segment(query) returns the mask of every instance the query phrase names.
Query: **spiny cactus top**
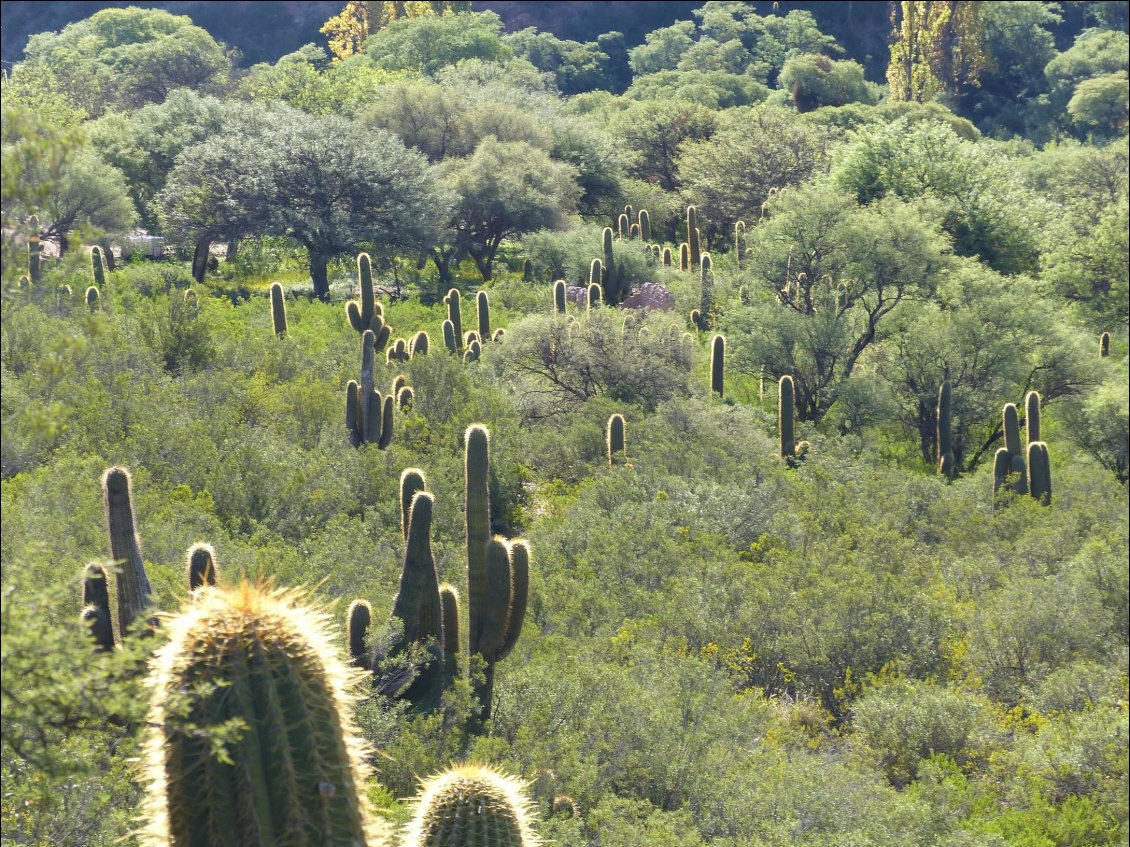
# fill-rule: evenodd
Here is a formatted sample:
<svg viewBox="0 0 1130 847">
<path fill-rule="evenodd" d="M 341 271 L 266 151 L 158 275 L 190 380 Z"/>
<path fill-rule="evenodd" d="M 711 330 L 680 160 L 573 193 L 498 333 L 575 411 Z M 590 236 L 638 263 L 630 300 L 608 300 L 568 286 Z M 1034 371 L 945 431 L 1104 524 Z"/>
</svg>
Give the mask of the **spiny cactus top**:
<svg viewBox="0 0 1130 847">
<path fill-rule="evenodd" d="M 116 583 L 117 618 L 115 622 L 117 639 L 121 638 L 150 603 L 151 587 L 144 567 L 140 543 L 135 527 L 134 510 L 131 487 L 132 480 L 128 470 L 122 467 L 112 467 L 105 472 L 102 482 L 106 522 L 112 559 L 120 563 Z"/>
<path fill-rule="evenodd" d="M 386 844 L 382 828 L 374 821 L 365 796 L 365 748 L 349 714 L 350 689 L 359 676 L 340 661 L 323 612 L 303 606 L 304 596 L 293 590 L 271 590 L 245 583 L 231 591 L 204 591 L 182 614 L 167 621 L 170 641 L 155 654 L 150 681 L 153 695 L 145 753 L 145 843 L 167 847 L 265 847 L 269 845 L 375 847 Z M 199 729 L 241 729 L 225 748 L 231 763 L 221 762 Z"/>
<path fill-rule="evenodd" d="M 529 802 L 523 793 L 524 785 L 517 780 L 485 767 L 465 765 L 452 768 L 423 782 L 414 817 L 405 834 L 404 847 L 534 847 L 541 843 L 531 828 Z"/>
</svg>

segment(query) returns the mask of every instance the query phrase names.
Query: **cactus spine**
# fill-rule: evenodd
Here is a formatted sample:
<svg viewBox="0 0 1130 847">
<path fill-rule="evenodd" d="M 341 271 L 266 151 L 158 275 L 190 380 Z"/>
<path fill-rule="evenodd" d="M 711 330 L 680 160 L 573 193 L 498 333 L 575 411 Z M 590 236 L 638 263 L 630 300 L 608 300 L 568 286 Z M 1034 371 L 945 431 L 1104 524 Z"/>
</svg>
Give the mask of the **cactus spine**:
<svg viewBox="0 0 1130 847">
<path fill-rule="evenodd" d="M 938 474 L 950 478 L 954 475 L 954 457 L 952 451 L 952 388 L 949 379 L 943 381 L 939 389 L 938 399 L 936 409 L 936 438 L 937 444 L 936 448 L 937 458 L 936 470 Z"/>
<path fill-rule="evenodd" d="M 206 586 L 213 587 L 217 584 L 218 572 L 214 550 L 210 545 L 203 543 L 196 543 L 188 550 L 186 556 L 186 576 L 190 592 Z"/>
<path fill-rule="evenodd" d="M 278 282 L 271 284 L 270 291 L 270 295 L 271 311 L 274 333 L 278 338 L 287 335 L 287 316 L 283 288 Z"/>
<path fill-rule="evenodd" d="M 566 311 L 566 284 L 564 280 L 557 280 L 554 284 L 553 289 L 554 311 L 556 315 L 565 315 Z"/>
<path fill-rule="evenodd" d="M 442 610 L 437 573 L 431 546 L 431 529 L 434 505 L 434 497 L 426 491 L 416 491 L 411 501 L 408 518 L 409 526 L 398 594 L 394 603 L 393 614 L 403 622 L 402 650 L 414 642 L 423 645 L 428 649 L 430 657 L 425 667 L 421 668 L 417 677 L 402 695 L 418 708 L 430 708 L 437 704 L 442 694 L 444 675 L 442 656 L 443 632 Z"/>
<path fill-rule="evenodd" d="M 796 453 L 795 430 L 795 385 L 792 377 L 784 374 L 779 381 L 778 412 L 779 450 L 781 456 L 787 460 L 793 457 Z"/>
<path fill-rule="evenodd" d="M 606 429 L 606 446 L 609 465 L 613 466 L 618 462 L 627 464 L 625 420 L 621 414 L 613 414 L 608 421 Z"/>
<path fill-rule="evenodd" d="M 701 246 L 700 235 L 697 225 L 697 211 L 695 206 L 691 205 L 687 207 L 686 214 L 687 240 L 689 255 L 689 263 L 688 270 L 692 270 L 700 265 L 701 259 Z"/>
<path fill-rule="evenodd" d="M 112 467 L 105 472 L 102 481 L 106 522 L 112 559 L 120 566 L 115 580 L 117 605 L 116 637 L 119 641 L 150 604 L 151 588 L 144 566 L 139 538 L 136 532 L 130 474 L 124 467 Z"/>
<path fill-rule="evenodd" d="M 353 664 L 358 667 L 368 669 L 371 665 L 366 644 L 367 633 L 372 621 L 372 612 L 370 604 L 362 599 L 355 599 L 350 605 L 346 614 L 346 635 L 349 653 Z"/>
<path fill-rule="evenodd" d="M 299 606 L 296 592 L 268 591 L 245 584 L 233 591 L 204 591 L 184 613 L 169 622 L 170 641 L 157 652 L 151 684 L 153 695 L 144 757 L 147 786 L 144 843 L 156 845 L 265 847 L 282 843 L 298 847 L 333 844 L 381 846 L 385 833 L 374 821 L 365 796 L 368 769 L 363 760 L 366 749 L 350 716 L 349 689 L 354 677 L 338 659 L 322 613 Z M 245 730 L 226 746 L 227 761 L 221 761 L 208 742 L 184 728 L 186 723 L 206 730 L 239 721 Z"/>
<path fill-rule="evenodd" d="M 42 269 L 41 264 L 41 247 L 38 216 L 32 215 L 27 219 L 27 224 L 30 231 L 28 239 L 28 275 L 31 285 L 37 285 L 41 280 Z"/>
<path fill-rule="evenodd" d="M 480 338 L 484 343 L 491 338 L 490 321 L 490 311 L 489 298 L 487 292 L 483 291 L 479 291 L 476 298 L 477 302 L 478 332 Z"/>
<path fill-rule="evenodd" d="M 710 379 L 711 394 L 717 394 L 720 398 L 724 396 L 725 347 L 725 338 L 719 334 L 713 337 L 711 346 Z"/>
<path fill-rule="evenodd" d="M 82 621 L 89 630 L 98 649 L 105 651 L 113 649 L 115 641 L 108 580 L 102 567 L 92 564 L 87 567 L 83 581 L 82 604 Z"/>
<path fill-rule="evenodd" d="M 453 768 L 425 781 L 411 821 L 405 834 L 404 847 L 537 847 L 541 843 L 532 830 L 530 804 L 523 793 L 524 785 L 516 780 L 484 767 L 466 765 Z"/>
<path fill-rule="evenodd" d="M 105 285 L 105 266 L 101 248 L 96 245 L 91 248 L 91 260 L 94 285 L 98 288 L 103 288 Z"/>
</svg>

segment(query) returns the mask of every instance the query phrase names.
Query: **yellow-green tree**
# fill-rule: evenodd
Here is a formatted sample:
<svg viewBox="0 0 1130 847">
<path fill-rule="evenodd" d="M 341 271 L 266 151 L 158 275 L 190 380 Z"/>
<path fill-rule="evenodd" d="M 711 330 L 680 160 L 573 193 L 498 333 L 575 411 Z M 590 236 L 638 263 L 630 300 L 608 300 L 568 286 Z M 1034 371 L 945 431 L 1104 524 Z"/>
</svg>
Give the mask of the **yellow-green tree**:
<svg viewBox="0 0 1130 847">
<path fill-rule="evenodd" d="M 891 3 L 892 39 L 891 58 L 887 73 L 891 100 L 926 102 L 941 92 L 957 97 L 963 86 L 976 85 L 979 74 L 985 66 L 984 29 L 980 0 L 952 0 L 948 2 L 932 2 L 928 0 L 907 0 Z"/>
<path fill-rule="evenodd" d="M 359 52 L 366 38 L 375 31 L 400 18 L 410 18 L 470 11 L 471 2 L 430 2 L 426 0 L 383 0 L 376 2 L 369 0 L 350 0 L 339 14 L 328 20 L 320 31 L 328 37 L 330 49 L 337 59 L 344 59 Z"/>
</svg>

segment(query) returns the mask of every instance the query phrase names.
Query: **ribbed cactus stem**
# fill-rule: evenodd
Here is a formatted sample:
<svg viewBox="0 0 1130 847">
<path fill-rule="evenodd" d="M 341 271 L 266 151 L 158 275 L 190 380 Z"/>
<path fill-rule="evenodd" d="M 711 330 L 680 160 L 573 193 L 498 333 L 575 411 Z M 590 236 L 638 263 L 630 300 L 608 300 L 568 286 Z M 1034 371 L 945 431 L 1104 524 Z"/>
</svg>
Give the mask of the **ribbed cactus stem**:
<svg viewBox="0 0 1130 847">
<path fill-rule="evenodd" d="M 281 337 L 286 335 L 288 327 L 284 293 L 281 284 L 277 283 L 272 283 L 270 290 L 270 295 L 271 311 L 274 334 Z"/>
<path fill-rule="evenodd" d="M 99 289 L 94 286 L 90 286 L 85 290 L 84 297 L 85 303 L 90 311 L 97 311 L 99 305 L 100 297 Z"/>
<path fill-rule="evenodd" d="M 384 450 L 388 448 L 393 437 L 393 433 L 395 406 L 395 398 L 391 394 L 383 397 L 381 421 L 381 429 L 380 436 L 377 442 L 379 449 Z"/>
<path fill-rule="evenodd" d="M 695 205 L 687 206 L 686 215 L 687 241 L 689 253 L 689 265 L 688 269 L 692 270 L 700 265 L 701 259 L 701 249 L 700 236 L 697 224 L 697 211 Z"/>
<path fill-rule="evenodd" d="M 523 794 L 524 785 L 516 780 L 480 766 L 459 766 L 426 780 L 404 839 L 402 847 L 538 847 L 541 843 L 531 827 L 532 814 L 529 802 Z"/>
<path fill-rule="evenodd" d="M 203 587 L 213 587 L 217 584 L 218 570 L 214 549 L 206 543 L 196 543 L 186 552 L 186 578 L 191 592 Z"/>
<path fill-rule="evenodd" d="M 108 531 L 111 557 L 118 565 L 119 569 L 115 580 L 117 605 L 116 636 L 119 641 L 150 604 L 151 588 L 144 566 L 139 538 L 136 531 L 130 474 L 124 467 L 112 467 L 105 472 L 102 481 L 106 523 Z"/>
<path fill-rule="evenodd" d="M 711 316 L 713 308 L 713 298 L 714 280 L 712 270 L 712 260 L 708 252 L 701 255 L 700 278 L 700 317 L 703 329 L 709 329 L 711 322 Z"/>
<path fill-rule="evenodd" d="M 1028 494 L 1027 467 L 1024 455 L 1010 455 L 1010 474 L 1014 477 L 1013 490 L 1018 494 Z"/>
<path fill-rule="evenodd" d="M 625 420 L 621 414 L 613 414 L 609 419 L 606 430 L 606 448 L 609 465 L 613 466 L 617 463 L 627 463 L 626 448 L 626 433 Z"/>
<path fill-rule="evenodd" d="M 680 271 L 686 272 L 691 269 L 690 257 L 690 248 L 686 241 L 680 244 Z"/>
<path fill-rule="evenodd" d="M 368 631 L 372 621 L 372 612 L 370 604 L 363 599 L 354 599 L 346 611 L 346 639 L 351 660 L 354 665 L 361 668 L 369 668 L 371 663 L 366 643 Z"/>
<path fill-rule="evenodd" d="M 566 312 L 566 292 L 567 287 L 564 280 L 558 280 L 554 282 L 553 291 L 554 313 L 563 316 Z"/>
<path fill-rule="evenodd" d="M 408 411 L 413 407 L 415 395 L 413 389 L 409 386 L 404 386 L 396 393 L 396 405 L 402 411 Z"/>
<path fill-rule="evenodd" d="M 711 347 L 710 376 L 710 388 L 712 395 L 717 394 L 720 398 L 724 396 L 725 350 L 725 338 L 719 334 L 713 337 Z"/>
<path fill-rule="evenodd" d="M 490 537 L 489 466 L 489 432 L 483 425 L 471 425 L 465 433 L 465 509 L 469 596 L 469 621 L 472 653 L 477 652 L 478 634 L 482 629 L 482 617 L 486 595 L 486 550 Z"/>
<path fill-rule="evenodd" d="M 477 302 L 478 333 L 481 340 L 485 341 L 491 339 L 490 318 L 490 307 L 488 294 L 484 291 L 479 291 L 476 298 Z"/>
<path fill-rule="evenodd" d="M 417 468 L 408 468 L 403 471 L 400 478 L 400 510 L 402 534 L 407 541 L 409 533 L 409 518 L 413 499 L 417 493 L 426 490 L 426 483 L 423 471 Z"/>
<path fill-rule="evenodd" d="M 662 264 L 666 267 L 671 267 L 673 264 L 673 255 L 671 249 L 668 247 L 664 247 L 662 253 Z"/>
<path fill-rule="evenodd" d="M 365 746 L 351 718 L 351 685 L 357 677 L 339 660 L 323 614 L 297 605 L 303 598 L 295 592 L 269 591 L 246 585 L 231 591 L 206 591 L 167 625 L 171 639 L 156 654 L 151 685 L 153 693 L 144 758 L 147 787 L 143 844 L 184 847 L 215 845 L 312 847 L 329 844 L 374 847 L 385 844 L 385 828 L 375 823 L 366 798 L 368 772 Z M 208 739 L 219 729 L 227 729 L 224 761 Z"/>
<path fill-rule="evenodd" d="M 586 301 L 586 308 L 590 310 L 601 307 L 602 290 L 600 285 L 593 283 L 588 286 Z"/>
<path fill-rule="evenodd" d="M 1011 457 L 1022 456 L 1022 451 L 1018 413 L 1016 405 L 1012 403 L 1004 404 L 1002 414 L 1005 445 Z"/>
<path fill-rule="evenodd" d="M 375 384 L 375 359 L 377 348 L 376 334 L 371 330 L 365 330 L 362 335 L 361 353 L 360 396 L 363 402 L 360 408 L 360 428 L 367 441 L 368 439 L 368 431 L 371 426 L 378 425 L 370 421 L 369 399 L 374 392 Z"/>
<path fill-rule="evenodd" d="M 994 455 L 993 476 L 993 488 L 994 502 L 1002 487 L 1006 484 L 1008 476 L 1011 470 L 1011 460 L 1009 456 L 1007 448 L 1003 447 L 997 449 Z"/>
<path fill-rule="evenodd" d="M 444 300 L 448 307 L 448 320 L 452 323 L 454 336 L 457 340 L 463 338 L 463 334 L 461 312 L 461 296 L 458 289 L 452 288 L 445 297 Z"/>
<path fill-rule="evenodd" d="M 638 223 L 640 231 L 640 238 L 645 242 L 651 242 L 651 225 L 649 212 L 645 209 L 641 209 L 638 214 Z"/>
<path fill-rule="evenodd" d="M 37 285 L 41 280 L 42 269 L 41 260 L 40 224 L 37 215 L 31 215 L 26 222 L 29 230 L 28 243 L 28 274 L 31 286 Z"/>
<path fill-rule="evenodd" d="M 357 381 L 350 380 L 346 387 L 346 426 L 351 443 L 356 447 L 363 438 L 363 429 L 361 421 L 361 396 L 360 387 Z"/>
<path fill-rule="evenodd" d="M 630 220 L 628 214 L 622 214 L 618 217 L 617 224 L 617 230 L 616 237 L 621 240 L 629 238 L 630 234 Z"/>
<path fill-rule="evenodd" d="M 1111 336 L 1109 332 L 1105 331 L 1100 334 L 1100 357 L 1103 358 L 1108 357 L 1110 353 Z"/>
<path fill-rule="evenodd" d="M 954 461 L 952 450 L 952 388 L 951 383 L 948 379 L 943 381 L 939 389 L 936 411 L 937 426 L 936 432 L 937 474 L 952 478 Z"/>
<path fill-rule="evenodd" d="M 360 303 L 350 302 L 347 306 L 347 316 L 353 329 L 359 332 L 363 332 L 368 329 L 374 329 L 374 319 L 380 316 L 376 302 L 370 255 L 363 252 L 357 255 L 357 271 L 359 283 Z"/>
<path fill-rule="evenodd" d="M 430 337 L 426 331 L 420 330 L 414 337 L 411 346 L 411 355 L 428 355 L 430 348 Z"/>
<path fill-rule="evenodd" d="M 443 687 L 442 645 L 443 641 L 442 610 L 437 573 L 431 546 L 431 530 L 435 498 L 426 491 L 417 491 L 412 499 L 409 515 L 409 526 L 398 594 L 394 603 L 393 614 L 403 622 L 402 649 L 413 643 L 427 646 L 432 657 L 403 696 L 419 708 L 429 708 L 438 702 Z"/>
<path fill-rule="evenodd" d="M 1049 455 L 1046 443 L 1039 441 L 1029 442 L 1028 450 L 1029 494 L 1044 505 L 1050 505 L 1052 492 Z"/>
<path fill-rule="evenodd" d="M 459 624 L 459 598 L 457 589 L 452 584 L 444 583 L 439 586 L 439 591 L 442 609 L 443 637 L 442 647 L 445 659 L 450 663 L 459 652 L 460 641 Z"/>
<path fill-rule="evenodd" d="M 534 270 L 532 261 L 527 257 L 523 262 L 523 282 L 532 282 L 534 279 Z"/>
<path fill-rule="evenodd" d="M 747 229 L 745 222 L 741 220 L 735 222 L 734 233 L 734 248 L 736 263 L 738 270 L 743 270 L 743 258 Z"/>
<path fill-rule="evenodd" d="M 383 398 L 379 391 L 372 389 L 366 397 L 363 405 L 364 411 L 364 420 L 363 439 L 364 443 L 378 444 L 382 438 Z"/>
<path fill-rule="evenodd" d="M 445 319 L 442 325 L 442 333 L 445 347 L 449 353 L 454 354 L 458 353 L 458 346 L 454 330 L 454 326 L 450 319 Z"/>
<path fill-rule="evenodd" d="M 1033 390 L 1028 393 L 1025 398 L 1025 425 L 1028 444 L 1041 441 L 1040 428 L 1041 398 L 1038 392 Z"/>
<path fill-rule="evenodd" d="M 106 282 L 105 275 L 105 264 L 103 258 L 101 247 L 94 245 L 91 250 L 91 261 L 94 284 L 97 288 L 103 288 Z"/>
<path fill-rule="evenodd" d="M 792 377 L 784 374 L 779 381 L 778 414 L 779 444 L 780 455 L 786 459 L 795 455 L 795 432 L 794 428 L 795 416 L 795 385 Z"/>
<path fill-rule="evenodd" d="M 115 640 L 108 578 L 103 568 L 97 565 L 88 565 L 84 577 L 82 599 L 82 620 L 100 650 L 112 650 L 115 644 Z"/>
</svg>

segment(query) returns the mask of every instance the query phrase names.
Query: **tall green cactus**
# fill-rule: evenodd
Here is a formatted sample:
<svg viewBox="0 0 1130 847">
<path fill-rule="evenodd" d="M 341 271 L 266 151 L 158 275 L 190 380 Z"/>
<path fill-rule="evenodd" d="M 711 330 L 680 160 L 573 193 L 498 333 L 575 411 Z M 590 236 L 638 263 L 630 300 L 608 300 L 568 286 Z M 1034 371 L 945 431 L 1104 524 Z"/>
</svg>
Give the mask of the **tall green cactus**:
<svg viewBox="0 0 1130 847">
<path fill-rule="evenodd" d="M 1049 454 L 1046 443 L 1039 441 L 1033 441 L 1028 444 L 1027 459 L 1028 463 L 1029 479 L 1028 487 L 1030 495 L 1043 505 L 1051 505 L 1052 491 Z"/>
<path fill-rule="evenodd" d="M 666 267 L 671 267 L 673 264 L 673 255 L 671 249 L 668 247 L 664 247 L 662 253 L 662 264 Z"/>
<path fill-rule="evenodd" d="M 700 274 L 700 329 L 704 331 L 710 329 L 713 306 L 713 296 L 714 282 L 712 270 L 712 260 L 709 252 L 701 255 Z"/>
<path fill-rule="evenodd" d="M 376 301 L 370 256 L 363 252 L 357 255 L 357 271 L 359 283 L 360 301 L 351 301 L 346 304 L 347 319 L 354 330 L 362 334 L 366 330 L 373 330 L 379 337 L 383 324 L 383 309 Z"/>
<path fill-rule="evenodd" d="M 697 211 L 695 206 L 691 205 L 687 207 L 686 214 L 687 241 L 689 253 L 689 270 L 699 267 L 701 260 L 701 245 L 699 231 L 697 227 Z"/>
<path fill-rule="evenodd" d="M 439 591 L 442 609 L 443 633 L 443 642 L 442 647 L 449 678 L 453 678 L 455 672 L 456 658 L 460 650 L 459 613 L 459 598 L 457 589 L 452 584 L 444 583 L 439 586 Z"/>
<path fill-rule="evenodd" d="M 1109 332 L 1105 331 L 1100 334 L 1100 358 L 1108 357 L 1110 353 L 1111 336 Z"/>
<path fill-rule="evenodd" d="M 567 287 L 564 280 L 558 280 L 554 282 L 553 291 L 554 313 L 562 316 L 566 314 L 566 302 Z"/>
<path fill-rule="evenodd" d="M 638 223 L 640 230 L 640 238 L 646 243 L 652 240 L 650 217 L 648 210 L 642 208 L 638 213 Z"/>
<path fill-rule="evenodd" d="M 91 255 L 92 273 L 95 286 L 100 289 L 105 287 L 105 264 L 103 258 L 102 249 L 96 245 L 91 248 Z"/>
<path fill-rule="evenodd" d="M 355 676 L 340 662 L 323 613 L 298 605 L 305 597 L 293 591 L 270 591 L 245 584 L 231 591 L 204 591 L 186 611 L 168 623 L 169 642 L 157 652 L 151 682 L 153 694 L 144 759 L 146 789 L 144 843 L 156 847 L 252 847 L 346 845 L 377 847 L 386 843 L 387 828 L 375 822 L 366 797 L 369 770 L 364 760 L 367 750 L 351 717 L 350 689 Z M 225 757 L 220 756 L 205 731 L 225 729 Z"/>
<path fill-rule="evenodd" d="M 391 394 L 383 398 L 381 425 L 381 432 L 377 444 L 379 449 L 384 450 L 388 448 L 391 443 L 393 436 L 394 415 L 395 409 L 395 399 Z"/>
<path fill-rule="evenodd" d="M 412 339 L 409 352 L 411 357 L 417 355 L 427 355 L 430 349 L 430 337 L 426 331 L 420 329 Z"/>
<path fill-rule="evenodd" d="M 110 586 L 105 572 L 101 566 L 92 564 L 87 566 L 83 581 L 82 602 L 82 622 L 88 629 L 98 649 L 105 651 L 112 650 L 115 644 L 115 640 L 110 597 Z"/>
<path fill-rule="evenodd" d="M 455 339 L 462 339 L 463 335 L 461 311 L 461 296 L 458 289 L 452 288 L 443 299 L 448 308 L 448 319 L 451 323 L 453 328 L 453 334 Z"/>
<path fill-rule="evenodd" d="M 450 319 L 445 319 L 442 325 L 442 333 L 444 341 L 444 345 L 450 354 L 457 354 L 459 351 L 459 347 L 455 333 L 454 326 Z"/>
<path fill-rule="evenodd" d="M 586 309 L 591 310 L 595 308 L 599 308 L 602 304 L 602 289 L 600 285 L 593 283 L 588 286 L 586 301 Z"/>
<path fill-rule="evenodd" d="M 1011 471 L 1011 460 L 1006 447 L 999 447 L 994 455 L 993 476 L 993 496 L 995 505 L 1000 491 L 1006 484 L 1008 475 Z"/>
<path fill-rule="evenodd" d="M 274 333 L 278 338 L 286 335 L 288 330 L 287 317 L 284 294 L 281 284 L 276 282 L 271 284 L 270 291 L 271 314 Z"/>
<path fill-rule="evenodd" d="M 533 832 L 531 804 L 523 793 L 524 784 L 485 767 L 465 765 L 453 768 L 425 781 L 403 841 L 403 847 L 537 847 L 542 843 Z"/>
<path fill-rule="evenodd" d="M 409 526 L 398 594 L 394 602 L 393 615 L 403 621 L 403 635 L 399 648 L 403 649 L 412 644 L 425 645 L 429 653 L 428 661 L 402 696 L 419 709 L 428 709 L 437 705 L 442 694 L 445 677 L 442 658 L 443 632 L 442 609 L 437 572 L 431 546 L 431 529 L 435 497 L 424 491 L 417 491 L 412 498 L 408 516 Z"/>
<path fill-rule="evenodd" d="M 1009 403 L 1004 405 L 1002 412 L 1003 426 L 1006 447 L 1011 456 L 1018 456 L 1022 454 L 1019 420 L 1016 404 Z"/>
<path fill-rule="evenodd" d="M 352 664 L 360 668 L 370 669 L 372 663 L 366 643 L 367 634 L 372 621 L 372 610 L 370 604 L 362 599 L 354 599 L 346 611 L 346 639 Z"/>
<path fill-rule="evenodd" d="M 1038 392 L 1034 390 L 1028 392 L 1025 398 L 1025 406 L 1026 410 L 1025 419 L 1026 438 L 1029 444 L 1041 441 L 1040 427 L 1041 405 L 1041 398 Z"/>
<path fill-rule="evenodd" d="M 641 231 L 638 223 L 631 223 L 629 230 L 629 237 L 633 240 L 639 240 Z"/>
<path fill-rule="evenodd" d="M 954 456 L 952 452 L 952 387 L 950 382 L 947 378 L 942 383 L 939 390 L 936 412 L 937 425 L 936 430 L 936 452 L 937 456 L 936 471 L 940 475 L 950 478 L 954 475 Z"/>
<path fill-rule="evenodd" d="M 479 291 L 476 298 L 477 304 L 478 331 L 480 339 L 485 342 L 491 339 L 490 318 L 490 310 L 489 297 L 486 291 Z"/>
<path fill-rule="evenodd" d="M 103 474 L 102 482 L 105 516 L 111 556 L 119 568 L 115 579 L 117 608 L 116 637 L 119 642 L 136 619 L 142 617 L 150 602 L 152 592 L 144 565 L 139 537 L 136 531 L 130 473 L 123 467 L 112 467 Z"/>
<path fill-rule="evenodd" d="M 356 381 L 350 380 L 346 388 L 346 424 L 349 440 L 352 446 L 359 446 L 363 441 L 364 436 L 362 418 L 360 384 Z"/>
<path fill-rule="evenodd" d="M 795 428 L 795 385 L 792 377 L 788 375 L 782 375 L 779 381 L 778 414 L 779 451 L 782 458 L 788 460 L 796 454 Z"/>
<path fill-rule="evenodd" d="M 725 339 L 720 333 L 713 337 L 711 345 L 710 378 L 710 389 L 712 395 L 717 394 L 720 398 L 724 396 L 725 352 Z"/>
<path fill-rule="evenodd" d="M 93 285 L 86 288 L 84 295 L 84 300 L 88 308 L 92 312 L 97 311 L 100 303 L 100 296 L 99 289 Z"/>
<path fill-rule="evenodd" d="M 214 549 L 206 543 L 196 543 L 186 552 L 186 578 L 190 592 L 203 587 L 213 587 L 217 584 L 218 570 Z"/>
<path fill-rule="evenodd" d="M 680 243 L 680 263 L 679 265 L 680 271 L 686 272 L 691 269 L 690 252 L 689 245 L 685 242 Z"/>
<path fill-rule="evenodd" d="M 31 285 L 37 285 L 41 280 L 42 271 L 41 258 L 42 252 L 39 229 L 40 225 L 38 216 L 32 214 L 26 222 L 29 230 L 28 243 L 28 274 Z"/>
<path fill-rule="evenodd" d="M 596 282 L 606 286 L 612 278 L 615 267 L 615 262 L 613 250 L 613 243 L 612 230 L 609 228 L 605 228 L 602 233 L 602 258 L 601 277 L 597 279 L 590 277 L 590 283 Z"/>
<path fill-rule="evenodd" d="M 739 220 L 735 222 L 734 231 L 734 248 L 736 264 L 738 270 L 743 270 L 743 263 L 747 228 L 744 220 Z"/>
<path fill-rule="evenodd" d="M 616 237 L 621 240 L 627 240 L 630 236 L 630 220 L 628 214 L 622 214 L 618 217 Z"/>
<path fill-rule="evenodd" d="M 415 468 L 408 468 L 403 471 L 400 478 L 400 511 L 402 535 L 407 542 L 409 534 L 409 520 L 412 502 L 417 493 L 426 490 L 426 481 L 422 470 Z"/>
<path fill-rule="evenodd" d="M 626 428 L 623 416 L 619 414 L 614 414 L 609 417 L 606 429 L 606 449 L 609 465 L 613 466 L 618 463 L 627 464 L 626 443 Z"/>
</svg>

